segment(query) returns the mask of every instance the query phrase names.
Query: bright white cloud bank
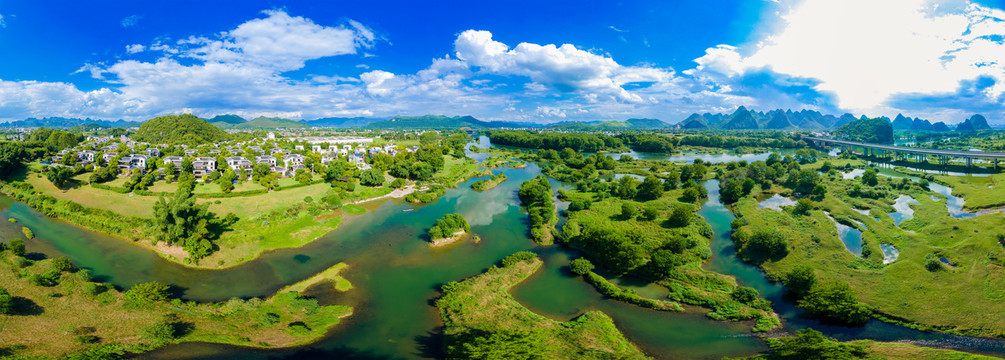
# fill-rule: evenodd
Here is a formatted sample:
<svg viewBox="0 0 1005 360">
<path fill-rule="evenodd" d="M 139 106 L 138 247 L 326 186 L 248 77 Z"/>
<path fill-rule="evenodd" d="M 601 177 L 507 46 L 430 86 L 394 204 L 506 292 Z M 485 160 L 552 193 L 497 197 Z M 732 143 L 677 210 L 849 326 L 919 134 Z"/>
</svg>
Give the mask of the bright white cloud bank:
<svg viewBox="0 0 1005 360">
<path fill-rule="evenodd" d="M 985 94 L 991 102 L 1005 91 L 1005 48 L 1001 36 L 1005 31 L 1005 12 L 965 3 L 949 4 L 915 0 L 878 1 L 870 0 L 854 0 L 832 1 L 822 0 L 797 3 L 782 19 L 785 23 L 781 31 L 746 49 L 725 45 L 708 49 L 706 55 L 696 60 L 699 66 L 686 72 L 698 76 L 707 76 L 711 73 L 731 77 L 756 69 L 767 69 L 794 77 L 817 79 L 816 90 L 836 94 L 840 108 L 852 111 L 872 113 L 888 110 L 887 101 L 896 94 L 948 94 L 958 89 L 960 82 L 990 75 L 998 83 Z"/>
<path fill-rule="evenodd" d="M 397 114 L 470 114 L 487 119 L 538 121 L 614 119 L 653 117 L 672 122 L 682 119 L 690 112 L 722 112 L 744 104 L 758 109 L 801 108 L 882 115 L 906 114 L 956 122 L 966 114 L 982 111 L 994 122 L 1005 116 L 1005 44 L 1005 12 L 964 2 L 935 4 L 919 0 L 804 0 L 787 6 L 777 19 L 776 32 L 751 44 L 724 44 L 708 48 L 695 67 L 679 74 L 668 68 L 620 63 L 611 55 L 585 50 L 573 44 L 507 44 L 495 40 L 488 30 L 467 30 L 456 35 L 453 52 L 432 60 L 428 67 L 414 73 L 399 74 L 363 65 L 344 70 L 353 73 L 326 73 L 290 78 L 288 73 L 302 69 L 312 60 L 338 56 L 368 57 L 370 50 L 384 41 L 364 24 L 349 19 L 342 25 L 328 26 L 278 10 L 269 11 L 230 30 L 208 36 L 193 36 L 179 40 L 158 38 L 147 44 L 123 44 L 126 58 L 109 64 L 85 64 L 78 70 L 111 86 L 86 92 L 68 83 L 0 80 L 0 121 L 45 116 L 83 117 L 140 120 L 160 115 L 188 111 L 204 116 L 229 113 L 252 117 L 261 115 L 306 118 L 337 116 L 391 116 Z"/>
</svg>

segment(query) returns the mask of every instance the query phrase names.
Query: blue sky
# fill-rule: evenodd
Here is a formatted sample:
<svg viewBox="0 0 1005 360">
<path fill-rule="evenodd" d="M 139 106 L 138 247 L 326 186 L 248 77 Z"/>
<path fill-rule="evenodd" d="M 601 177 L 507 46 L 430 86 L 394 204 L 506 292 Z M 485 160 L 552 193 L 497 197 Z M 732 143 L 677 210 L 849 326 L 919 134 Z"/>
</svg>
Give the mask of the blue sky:
<svg viewBox="0 0 1005 360">
<path fill-rule="evenodd" d="M 0 3 L 0 99 L 0 121 L 49 116 L 142 120 L 159 115 L 192 112 L 201 116 L 235 113 L 249 118 L 261 115 L 301 118 L 438 114 L 475 116 L 482 119 L 542 122 L 650 117 L 676 123 L 692 112 L 729 112 L 741 105 L 758 110 L 808 108 L 836 114 L 845 113 L 893 116 L 899 114 L 955 123 L 978 111 L 994 122 L 1005 122 L 1005 12 L 1001 1 L 926 1 L 922 0 L 772 1 L 672 1 L 535 1 L 493 2 L 296 2 L 248 1 L 232 4 L 197 1 L 148 2 L 58 2 L 41 5 L 34 2 Z"/>
</svg>

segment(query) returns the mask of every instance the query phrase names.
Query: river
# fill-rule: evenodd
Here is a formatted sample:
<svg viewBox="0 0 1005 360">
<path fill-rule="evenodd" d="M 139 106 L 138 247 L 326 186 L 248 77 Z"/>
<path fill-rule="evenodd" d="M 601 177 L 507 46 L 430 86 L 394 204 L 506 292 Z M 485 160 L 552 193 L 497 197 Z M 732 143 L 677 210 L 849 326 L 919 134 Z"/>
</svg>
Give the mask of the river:
<svg viewBox="0 0 1005 360">
<path fill-rule="evenodd" d="M 521 183 L 540 174 L 540 168 L 533 164 L 521 169 L 503 168 L 509 179 L 495 188 L 481 193 L 469 190 L 474 178 L 449 191 L 435 203 L 415 208 L 396 199 L 369 205 L 367 214 L 347 217 L 339 228 L 305 247 L 268 252 L 253 261 L 231 269 L 210 271 L 189 269 L 163 260 L 150 252 L 127 242 L 96 234 L 45 216 L 7 198 L 0 199 L 0 214 L 17 219 L 21 224 L 0 223 L 0 236 L 16 236 L 22 224 L 34 230 L 37 239 L 27 242 L 29 251 L 50 256 L 66 255 L 80 267 L 92 269 L 97 278 L 125 288 L 142 281 L 158 280 L 180 286 L 183 298 L 201 301 L 217 301 L 237 297 L 267 296 L 282 286 L 300 280 L 342 261 L 351 266 L 343 273 L 356 287 L 347 293 L 310 289 L 322 302 L 352 305 L 356 312 L 319 342 L 299 349 L 263 350 L 217 344 L 189 343 L 169 346 L 141 356 L 145 358 L 258 358 L 292 356 L 379 358 L 427 358 L 439 355 L 438 328 L 442 325 L 433 303 L 440 285 L 478 274 L 508 255 L 521 250 L 536 251 L 544 260 L 544 268 L 513 290 L 514 297 L 529 309 L 562 322 L 590 310 L 600 310 L 611 316 L 620 330 L 651 357 L 670 359 L 709 359 L 753 354 L 768 349 L 763 342 L 749 331 L 751 324 L 714 321 L 703 316 L 707 310 L 690 306 L 684 313 L 658 312 L 606 299 L 580 278 L 571 276 L 565 268 L 576 253 L 558 246 L 539 247 L 527 237 L 527 215 L 519 209 L 516 191 Z M 710 197 L 698 213 L 710 222 L 716 238 L 711 242 L 713 257 L 704 268 L 736 276 L 742 285 L 754 287 L 774 303 L 787 332 L 810 326 L 840 339 L 869 339 L 916 342 L 995 355 L 1005 355 L 1002 341 L 924 333 L 875 321 L 860 328 L 829 327 L 797 316 L 798 310 L 782 299 L 782 286 L 767 281 L 760 270 L 737 260 L 729 236 L 731 213 L 719 202 L 717 181 L 705 181 Z M 420 237 L 436 219 L 457 211 L 470 221 L 473 233 L 482 237 L 479 243 L 467 242 L 432 250 Z M 658 295 L 661 289 L 621 280 L 621 285 L 638 287 L 640 293 Z M 472 154 L 480 160 L 484 154 Z M 487 146 L 486 138 L 478 145 Z"/>
</svg>

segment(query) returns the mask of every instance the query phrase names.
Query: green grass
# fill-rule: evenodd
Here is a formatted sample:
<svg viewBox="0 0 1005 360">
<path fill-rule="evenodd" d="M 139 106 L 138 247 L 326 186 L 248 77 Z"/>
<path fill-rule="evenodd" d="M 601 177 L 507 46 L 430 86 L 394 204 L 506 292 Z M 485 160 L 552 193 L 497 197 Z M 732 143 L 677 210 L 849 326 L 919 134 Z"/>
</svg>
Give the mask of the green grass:
<svg viewBox="0 0 1005 360">
<path fill-rule="evenodd" d="M 14 257 L 9 251 L 0 253 L 0 287 L 7 289 L 20 303 L 33 305 L 23 306 L 20 315 L 0 315 L 0 323 L 5 339 L 3 347 L 14 356 L 62 357 L 83 351 L 90 347 L 116 343 L 131 352 L 140 353 L 166 344 L 198 341 L 270 348 L 295 346 L 313 342 L 322 337 L 343 318 L 352 314 L 352 307 L 337 305 L 319 306 L 315 300 L 304 299 L 295 293 L 281 293 L 267 299 L 233 300 L 221 303 L 200 303 L 176 301 L 160 303 L 139 303 L 128 299 L 113 288 L 93 296 L 84 289 L 93 285 L 72 273 L 63 273 L 59 285 L 50 288 L 31 284 L 24 274 L 38 274 L 51 269 L 50 260 L 35 261 L 24 270 L 12 265 Z M 189 330 L 176 339 L 163 342 L 148 339 L 142 336 L 143 329 L 169 316 L 181 323 L 188 324 Z M 79 334 L 93 335 L 99 339 L 98 344 L 79 344 L 72 339 Z M 307 325 L 307 331 L 288 331 L 287 325 L 295 322 L 301 322 Z M 275 314 L 277 322 L 264 321 L 266 312 Z"/>
<path fill-rule="evenodd" d="M 344 292 L 352 289 L 353 287 L 349 281 L 339 274 L 349 266 L 345 263 L 341 262 L 309 278 L 287 286 L 278 291 L 277 294 L 288 292 L 295 292 L 302 293 L 309 288 L 315 285 L 325 282 L 329 282 L 336 290 Z"/>
<path fill-rule="evenodd" d="M 943 197 L 914 185 L 910 190 L 889 190 L 886 198 L 874 200 L 851 197 L 846 193 L 859 180 L 843 180 L 838 176 L 824 176 L 821 183 L 827 187 L 829 195 L 807 216 L 795 216 L 789 210 L 781 212 L 757 208 L 756 196 L 763 197 L 775 192 L 786 193 L 785 189 L 775 187 L 762 194 L 753 194 L 731 206 L 733 212 L 750 222 L 739 230 L 748 232 L 762 228 L 778 229 L 789 241 L 790 254 L 781 260 L 762 264 L 769 277 L 776 279 L 796 265 L 803 264 L 811 266 L 822 281 L 844 281 L 852 286 L 860 301 L 872 307 L 888 320 L 901 319 L 913 327 L 973 335 L 1005 337 L 1005 250 L 995 237 L 999 233 L 1005 233 L 1005 217 L 995 214 L 968 219 L 955 219 L 949 216 Z M 844 248 L 833 223 L 824 216 L 826 210 L 837 220 L 854 219 L 868 227 L 863 229 L 864 249 L 871 255 L 862 259 L 856 257 Z M 913 206 L 914 218 L 903 222 L 899 229 L 886 213 L 891 212 L 894 198 L 901 194 L 910 195 L 921 203 Z M 947 257 L 958 266 L 954 269 L 947 267 L 935 272 L 927 271 L 924 265 L 925 256 L 932 253 Z M 884 243 L 894 245 L 900 251 L 899 260 L 887 265 L 882 264 L 882 254 L 879 245 Z M 852 208 L 871 209 L 869 217 L 855 212 Z M 890 180 L 880 176 L 880 187 L 889 187 Z M 932 201 L 928 195 L 938 196 L 940 201 Z M 877 217 L 882 221 L 876 222 L 871 217 Z"/>
<path fill-rule="evenodd" d="M 342 208 L 343 212 L 350 215 L 360 215 L 366 213 L 366 209 L 364 207 L 354 204 L 346 204 L 342 206 Z"/>
<path fill-rule="evenodd" d="M 534 313 L 517 302 L 508 292 L 511 287 L 523 281 L 539 269 L 542 263 L 538 258 L 504 267 L 492 267 L 487 272 L 459 282 L 453 282 L 445 285 L 443 295 L 436 303 L 445 326 L 444 333 L 448 338 L 473 329 L 489 331 L 528 331 L 540 336 L 540 345 L 544 351 L 544 358 L 553 359 L 606 358 L 641 359 L 647 357 L 618 331 L 610 317 L 598 311 L 590 311 L 568 322 L 559 322 Z"/>
</svg>

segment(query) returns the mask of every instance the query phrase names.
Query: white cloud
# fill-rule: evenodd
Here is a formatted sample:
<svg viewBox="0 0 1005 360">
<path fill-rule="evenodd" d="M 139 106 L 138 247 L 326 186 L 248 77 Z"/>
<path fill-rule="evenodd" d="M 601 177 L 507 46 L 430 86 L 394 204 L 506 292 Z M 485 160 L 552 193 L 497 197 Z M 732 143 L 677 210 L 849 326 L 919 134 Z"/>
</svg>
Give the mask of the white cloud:
<svg viewBox="0 0 1005 360">
<path fill-rule="evenodd" d="M 643 98 L 632 92 L 625 90 L 623 86 L 630 83 L 665 82 L 672 77 L 672 71 L 649 67 L 620 65 L 611 58 L 578 49 L 573 44 L 565 44 L 558 46 L 552 44 L 544 45 L 521 43 L 511 50 L 506 44 L 492 40 L 491 32 L 485 31 L 467 30 L 460 34 L 455 41 L 456 56 L 471 66 L 479 67 L 482 72 L 492 74 L 525 76 L 536 82 L 564 92 L 580 92 L 586 95 L 604 95 L 619 101 L 633 103 L 644 102 Z"/>
<path fill-rule="evenodd" d="M 798 4 L 782 17 L 784 24 L 780 31 L 749 47 L 737 47 L 722 45 L 708 49 L 705 56 L 697 59 L 698 67 L 684 72 L 699 78 L 719 80 L 762 68 L 794 77 L 820 80 L 815 90 L 835 94 L 840 108 L 861 112 L 889 111 L 884 104 L 897 94 L 927 94 L 950 93 L 956 90 L 964 80 L 971 80 L 983 75 L 993 77 L 998 83 L 987 92 L 990 99 L 1005 93 L 1005 64 L 1001 60 L 1005 50 L 1001 37 L 1005 32 L 1005 12 L 965 2 L 958 7 L 921 0 L 883 1 L 863 0 L 830 1 L 824 0 L 808 0 Z"/>
<path fill-rule="evenodd" d="M 126 50 L 129 54 L 133 54 L 142 52 L 146 49 L 144 45 L 140 44 L 132 44 L 126 46 Z"/>
<path fill-rule="evenodd" d="M 308 19 L 301 17 L 292 17 L 283 11 L 271 10 L 264 12 L 268 17 L 245 22 L 232 31 L 222 33 L 219 40 L 215 40 L 203 37 L 194 37 L 181 41 L 180 45 L 192 46 L 185 51 L 187 56 L 209 62 L 240 63 L 283 71 L 295 70 L 303 67 L 306 61 L 318 58 L 356 53 L 358 47 L 373 47 L 373 33 L 355 21 L 352 29 L 343 26 L 331 27 L 319 25 Z"/>
<path fill-rule="evenodd" d="M 127 28 L 132 27 L 138 25 L 139 21 L 142 19 L 142 16 L 136 15 L 133 15 L 126 17 L 121 20 L 120 23 L 123 28 Z"/>
</svg>

